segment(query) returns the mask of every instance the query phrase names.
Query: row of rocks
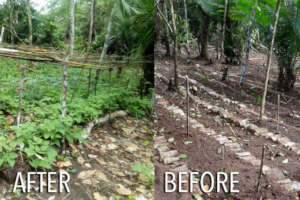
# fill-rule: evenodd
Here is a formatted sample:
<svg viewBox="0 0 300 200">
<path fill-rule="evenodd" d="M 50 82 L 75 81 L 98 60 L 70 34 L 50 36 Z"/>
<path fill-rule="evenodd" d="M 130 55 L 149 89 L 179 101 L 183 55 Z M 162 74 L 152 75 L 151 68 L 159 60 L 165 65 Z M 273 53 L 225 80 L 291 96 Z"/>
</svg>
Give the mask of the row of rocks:
<svg viewBox="0 0 300 200">
<path fill-rule="evenodd" d="M 237 156 L 237 158 L 249 163 L 253 166 L 256 167 L 260 166 L 261 161 L 254 156 L 249 152 L 243 151 L 239 143 L 234 142 L 227 137 L 217 133 L 211 128 L 206 128 L 203 124 L 199 123 L 195 118 L 190 117 L 190 123 L 191 127 L 196 129 L 202 133 L 207 135 L 213 138 L 226 147 Z M 276 180 L 278 184 L 279 184 L 285 189 L 292 192 L 295 191 L 300 191 L 299 188 L 300 182 L 294 181 L 285 177 L 281 169 L 276 168 L 272 168 L 266 165 L 263 165 L 263 173 L 267 176 Z M 186 115 L 183 110 L 176 106 L 172 105 L 173 106 L 168 106 L 169 103 L 161 96 L 157 95 L 156 97 L 159 102 L 163 102 L 165 108 L 174 114 L 182 118 L 182 119 L 186 119 Z M 210 107 L 210 109 L 217 109 L 214 107 Z"/>
<path fill-rule="evenodd" d="M 159 154 L 160 159 L 165 165 L 169 165 L 171 169 L 170 171 L 173 171 L 174 173 L 183 172 L 191 172 L 186 165 L 184 161 L 184 158 L 180 158 L 179 156 L 179 152 L 176 150 L 171 150 L 168 142 L 164 135 L 160 136 L 156 136 L 155 139 L 155 147 L 157 150 Z M 165 99 L 158 95 L 156 95 L 157 103 L 157 104 L 161 104 L 165 109 L 169 110 L 170 107 Z M 199 187 L 199 185 L 195 185 L 193 194 L 192 194 L 195 198 L 202 195 L 202 193 Z M 179 110 L 175 110 L 175 114 L 177 114 L 182 115 L 181 111 L 178 113 Z M 186 183 L 183 187 L 183 189 L 187 189 L 188 185 Z M 187 177 L 183 177 L 184 181 L 188 182 L 188 178 Z M 181 198 L 185 199 L 185 196 Z"/>
<path fill-rule="evenodd" d="M 217 113 L 221 117 L 232 123 L 250 131 L 251 132 L 257 135 L 261 135 L 267 139 L 271 139 L 272 141 L 280 144 L 299 155 L 300 155 L 300 144 L 293 142 L 287 137 L 280 134 L 271 132 L 266 128 L 260 127 L 248 121 L 248 119 L 243 119 L 239 117 L 234 115 L 225 109 L 211 104 L 189 93 L 191 99 L 200 105 L 214 113 Z M 256 112 L 249 109 L 246 105 L 230 99 L 224 96 L 217 93 L 213 90 L 202 85 L 199 86 L 199 88 L 205 91 L 210 95 L 216 97 L 220 99 L 225 103 L 236 104 L 241 111 L 251 113 Z M 185 88 L 181 86 L 179 91 L 182 95 L 186 95 Z M 197 80 L 189 79 L 192 84 L 197 85 Z M 162 74 L 157 73 L 158 77 L 163 77 Z M 185 77 L 180 76 L 184 79 Z"/>
</svg>

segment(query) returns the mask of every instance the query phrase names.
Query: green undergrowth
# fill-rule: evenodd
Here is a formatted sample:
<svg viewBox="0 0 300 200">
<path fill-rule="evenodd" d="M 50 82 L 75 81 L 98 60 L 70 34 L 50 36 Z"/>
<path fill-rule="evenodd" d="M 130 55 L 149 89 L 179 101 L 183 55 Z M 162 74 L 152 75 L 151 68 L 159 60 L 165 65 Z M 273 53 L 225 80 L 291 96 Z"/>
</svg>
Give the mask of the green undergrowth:
<svg viewBox="0 0 300 200">
<path fill-rule="evenodd" d="M 23 159 L 28 162 L 34 168 L 50 169 L 52 163 L 56 161 L 58 154 L 58 150 L 62 144 L 62 140 L 64 133 L 69 144 L 75 141 L 81 140 L 84 133 L 83 126 L 89 121 L 97 119 L 100 116 L 110 111 L 123 110 L 127 110 L 132 116 L 141 117 L 151 111 L 151 97 L 145 97 L 141 98 L 138 93 L 139 81 L 142 75 L 141 69 L 133 68 L 128 68 L 124 69 L 119 78 L 117 70 L 112 71 L 110 79 L 109 71 L 101 71 L 96 94 L 94 91 L 94 82 L 95 72 L 92 72 L 92 78 L 91 91 L 89 97 L 87 97 L 88 85 L 88 70 L 68 68 L 68 84 L 67 107 L 67 113 L 63 122 L 61 115 L 62 83 L 62 67 L 52 64 L 34 63 L 34 67 L 27 67 L 25 73 L 25 87 L 23 91 L 22 114 L 23 117 L 21 127 L 17 127 L 16 122 L 18 107 L 19 96 L 18 96 L 20 77 L 20 69 L 15 66 L 28 63 L 9 59 L 0 58 L 0 169 L 6 167 L 13 167 L 17 160 Z"/>
</svg>

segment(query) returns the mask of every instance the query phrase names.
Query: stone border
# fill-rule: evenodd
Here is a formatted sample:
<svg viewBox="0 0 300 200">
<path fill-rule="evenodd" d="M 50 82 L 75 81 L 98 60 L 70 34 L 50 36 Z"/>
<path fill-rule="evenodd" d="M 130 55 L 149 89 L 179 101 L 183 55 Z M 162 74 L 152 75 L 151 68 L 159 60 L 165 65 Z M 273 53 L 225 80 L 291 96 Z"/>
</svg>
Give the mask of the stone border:
<svg viewBox="0 0 300 200">
<path fill-rule="evenodd" d="M 293 142 L 287 137 L 280 134 L 276 134 L 270 131 L 266 128 L 260 127 L 252 123 L 248 122 L 247 117 L 246 119 L 242 119 L 230 113 L 225 109 L 217 106 L 212 105 L 204 101 L 203 101 L 198 97 L 191 94 L 190 93 L 190 98 L 198 104 L 209 110 L 214 113 L 218 113 L 217 114 L 224 119 L 253 133 L 261 135 L 267 139 L 271 139 L 274 142 L 276 142 L 282 145 L 286 148 L 293 151 L 294 152 L 298 155 L 300 156 L 300 144 L 298 143 Z M 209 95 L 214 96 L 220 99 L 225 103 L 230 103 L 235 104 L 239 107 L 241 111 L 246 112 L 250 112 L 254 114 L 255 112 L 247 108 L 247 106 L 236 101 L 233 101 L 228 98 L 224 97 L 224 95 L 221 95 L 217 93 L 211 89 L 201 85 L 200 88 L 201 89 L 205 90 Z M 180 93 L 185 96 L 186 95 L 185 88 L 181 86 L 179 90 Z M 192 84 L 196 84 L 197 80 L 189 79 L 190 80 Z M 159 74 L 157 76 L 163 79 L 166 79 L 163 75 Z M 183 77 L 181 76 L 181 78 L 185 78 Z"/>
<path fill-rule="evenodd" d="M 127 112 L 126 112 L 122 110 L 118 111 L 116 111 L 110 114 L 108 114 L 103 117 L 98 118 L 97 120 L 92 121 L 88 123 L 87 124 L 84 129 L 87 133 L 88 134 L 84 134 L 83 137 L 84 139 L 88 138 L 92 130 L 95 126 L 103 124 L 107 122 L 108 122 L 109 118 L 111 119 L 120 118 L 118 117 L 123 117 L 127 116 Z"/>
<path fill-rule="evenodd" d="M 190 117 L 190 121 L 191 127 L 196 129 L 202 133 L 212 137 L 216 140 L 221 144 L 223 144 L 240 159 L 251 164 L 254 167 L 259 167 L 261 161 L 254 156 L 249 152 L 245 152 L 237 142 L 232 141 L 225 136 L 216 133 L 213 129 L 209 128 L 205 128 L 205 126 L 194 119 L 195 118 Z M 282 171 L 278 168 L 271 168 L 267 165 L 263 165 L 263 173 L 270 178 L 274 178 L 279 185 L 284 189 L 291 192 L 300 192 L 299 188 L 300 182 L 296 181 L 292 181 L 292 180 L 285 177 Z M 174 105 L 168 106 L 169 103 L 162 96 L 156 95 L 156 99 L 168 110 L 174 114 L 181 117 L 181 118 L 186 119 L 186 116 L 183 110 L 178 107 Z"/>
</svg>

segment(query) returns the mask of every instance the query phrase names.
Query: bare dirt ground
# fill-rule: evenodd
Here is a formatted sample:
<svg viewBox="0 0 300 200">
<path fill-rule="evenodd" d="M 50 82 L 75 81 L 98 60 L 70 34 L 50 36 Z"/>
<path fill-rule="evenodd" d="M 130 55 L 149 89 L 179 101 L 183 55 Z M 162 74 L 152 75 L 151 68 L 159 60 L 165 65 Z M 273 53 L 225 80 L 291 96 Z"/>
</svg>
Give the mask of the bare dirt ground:
<svg viewBox="0 0 300 200">
<path fill-rule="evenodd" d="M 300 135 L 299 123 L 300 115 L 300 95 L 299 91 L 300 83 L 297 79 L 294 90 L 288 93 L 280 93 L 281 99 L 279 114 L 279 123 L 277 123 L 277 93 L 274 88 L 277 75 L 276 63 L 272 66 L 269 90 L 267 97 L 266 114 L 267 120 L 259 123 L 257 120 L 260 106 L 259 97 L 262 93 L 262 86 L 264 81 L 265 71 L 264 65 L 265 55 L 260 53 L 251 52 L 247 74 L 242 91 L 238 85 L 241 71 L 240 66 L 229 66 L 228 79 L 220 82 L 225 64 L 213 63 L 195 58 L 188 58 L 183 54 L 179 59 L 179 84 L 184 92 L 185 82 L 184 76 L 188 75 L 193 81 L 191 85 L 193 97 L 190 101 L 190 115 L 193 120 L 206 128 L 213 130 L 218 137 L 207 135 L 206 132 L 192 127 L 190 129 L 190 138 L 186 137 L 186 120 L 175 115 L 181 110 L 186 112 L 186 97 L 182 94 L 168 90 L 167 80 L 173 77 L 173 63 L 172 59 L 164 57 L 164 50 L 157 44 L 155 52 L 156 94 L 160 96 L 157 100 L 156 112 L 158 124 L 157 135 L 166 138 L 168 149 L 178 150 L 178 154 L 185 154 L 186 158 L 175 162 L 183 162 L 190 171 L 210 171 L 214 173 L 220 171 L 239 171 L 239 194 L 228 194 L 212 192 L 208 194 L 198 193 L 204 199 L 297 199 L 299 195 L 294 192 L 298 189 L 300 169 L 299 151 Z M 156 199 L 192 199 L 193 194 L 185 195 L 177 193 L 167 195 L 163 190 L 163 173 L 171 169 L 175 163 L 165 164 L 160 156 L 165 154 L 158 149 L 156 153 Z M 264 165 L 272 169 L 263 173 L 261 191 L 257 193 L 255 189 L 257 184 L 262 148 L 265 143 L 266 147 Z M 226 138 L 225 153 L 220 152 L 224 145 L 219 142 L 218 136 Z M 238 150 L 232 151 L 226 144 L 226 142 L 238 145 Z M 252 154 L 247 158 L 236 156 L 239 152 Z M 251 124 L 264 132 L 256 131 L 246 128 Z M 229 118 L 220 114 L 219 110 L 223 110 L 230 114 Z M 203 86 L 213 91 L 216 95 L 200 88 Z M 214 55 L 214 49 L 210 46 L 210 55 Z M 170 111 L 172 106 L 176 106 L 175 113 Z M 270 139 L 265 135 L 269 133 L 274 133 Z M 217 97 L 222 94 L 222 98 Z M 247 122 L 246 126 L 242 122 Z M 279 139 L 283 137 L 285 141 Z M 272 174 L 268 172 L 278 172 Z M 244 107 L 248 109 L 239 109 Z"/>
</svg>

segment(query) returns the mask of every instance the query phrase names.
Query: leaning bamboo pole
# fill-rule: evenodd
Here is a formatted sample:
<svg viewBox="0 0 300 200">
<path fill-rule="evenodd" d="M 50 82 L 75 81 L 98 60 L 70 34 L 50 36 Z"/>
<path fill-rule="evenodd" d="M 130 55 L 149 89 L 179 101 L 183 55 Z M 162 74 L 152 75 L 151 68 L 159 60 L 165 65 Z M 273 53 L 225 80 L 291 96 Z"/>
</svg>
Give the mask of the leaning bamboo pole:
<svg viewBox="0 0 300 200">
<path fill-rule="evenodd" d="M 104 60 L 104 56 L 106 55 L 110 40 L 111 36 L 112 24 L 114 12 L 116 5 L 116 3 L 115 3 L 111 11 L 111 13 L 110 18 L 108 23 L 107 32 L 105 38 L 104 46 L 103 47 L 99 61 L 100 66 L 102 64 Z M 99 77 L 100 69 L 97 69 L 95 79 L 95 84 L 94 91 L 95 95 L 96 95 L 98 79 Z"/>
<path fill-rule="evenodd" d="M 267 66 L 266 79 L 265 77 L 264 91 L 262 99 L 260 113 L 259 120 L 262 120 L 264 115 L 265 107 L 266 98 L 268 86 L 269 77 L 271 66 L 272 58 L 273 48 L 275 37 L 277 26 L 279 16 L 280 6 L 281 0 L 278 0 L 277 3 L 275 16 L 273 29 L 272 36 L 270 44 L 269 52 L 268 53 Z"/>
</svg>

